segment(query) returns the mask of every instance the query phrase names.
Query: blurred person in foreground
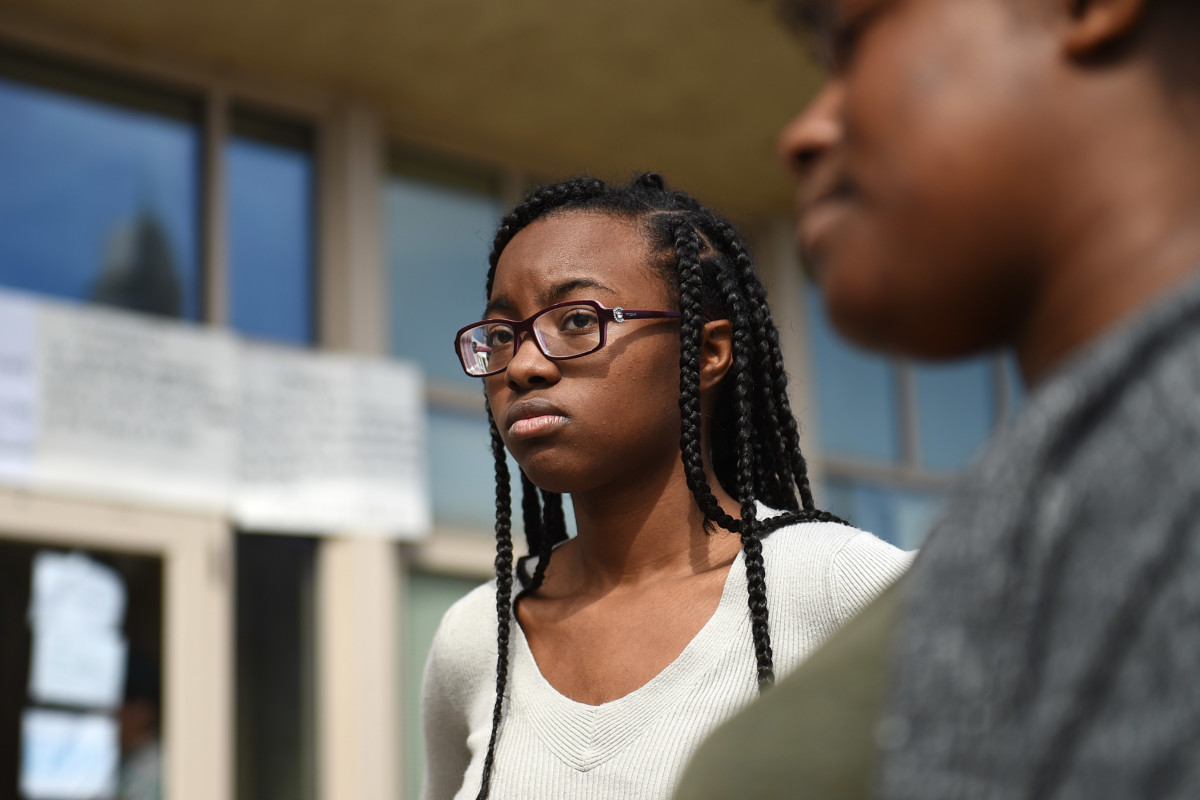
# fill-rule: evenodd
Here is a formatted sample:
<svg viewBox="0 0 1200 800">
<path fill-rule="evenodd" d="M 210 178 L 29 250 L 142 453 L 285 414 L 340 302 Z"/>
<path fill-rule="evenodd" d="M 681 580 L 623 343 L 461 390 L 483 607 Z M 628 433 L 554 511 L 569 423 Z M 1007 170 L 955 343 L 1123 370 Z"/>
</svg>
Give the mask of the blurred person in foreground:
<svg viewBox="0 0 1200 800">
<path fill-rule="evenodd" d="M 1200 4 L 1193 0 L 825 0 L 789 4 L 827 59 L 829 82 L 781 136 L 782 158 L 801 185 L 797 240 L 839 330 L 862 345 L 918 358 L 947 359 L 1010 347 L 1030 388 L 1025 407 L 967 471 L 910 573 L 764 698 L 727 724 L 697 753 L 676 797 L 953 798 L 1200 798 L 1200 355 Z"/>
</svg>

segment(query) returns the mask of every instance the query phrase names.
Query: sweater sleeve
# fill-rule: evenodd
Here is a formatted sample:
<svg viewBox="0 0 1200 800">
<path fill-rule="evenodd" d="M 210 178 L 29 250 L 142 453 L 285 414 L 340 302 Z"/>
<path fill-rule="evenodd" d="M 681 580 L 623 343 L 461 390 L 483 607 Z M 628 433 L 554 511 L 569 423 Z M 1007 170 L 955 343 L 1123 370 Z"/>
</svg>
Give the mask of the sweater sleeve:
<svg viewBox="0 0 1200 800">
<path fill-rule="evenodd" d="M 469 712 L 473 693 L 476 689 L 487 660 L 486 653 L 479 652 L 478 639 L 469 620 L 472 605 L 478 605 L 476 591 L 450 609 L 440 624 L 434 638 L 422 681 L 422 720 L 425 743 L 425 771 L 421 800 L 451 800 L 461 787 L 471 758 L 468 742 L 470 727 Z M 480 588 L 487 592 L 490 586 Z"/>
<path fill-rule="evenodd" d="M 904 574 L 911 565 L 917 551 L 903 551 L 867 532 L 859 531 L 842 545 L 835 554 L 831 566 L 831 580 L 838 603 L 839 625 L 855 616 L 874 600 L 880 593 Z"/>
</svg>

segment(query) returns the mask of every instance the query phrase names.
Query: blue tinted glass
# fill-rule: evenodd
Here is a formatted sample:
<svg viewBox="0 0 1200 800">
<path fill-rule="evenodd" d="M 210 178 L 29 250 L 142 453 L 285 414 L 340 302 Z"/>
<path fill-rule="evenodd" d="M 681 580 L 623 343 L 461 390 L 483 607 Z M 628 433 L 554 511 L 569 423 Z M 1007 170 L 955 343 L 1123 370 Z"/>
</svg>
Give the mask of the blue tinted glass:
<svg viewBox="0 0 1200 800">
<path fill-rule="evenodd" d="M 808 293 L 808 315 L 815 369 L 814 378 L 818 417 L 818 435 L 825 452 L 888 461 L 899 461 L 900 446 L 895 366 L 885 358 L 866 354 L 844 342 L 832 329 L 818 292 L 811 289 Z"/>
<path fill-rule="evenodd" d="M 428 415 L 428 439 L 430 475 L 434 515 L 439 524 L 488 531 L 492 529 L 495 517 L 495 493 L 494 464 L 490 446 L 490 435 L 486 419 L 452 413 L 444 413 L 433 410 Z"/>
<path fill-rule="evenodd" d="M 912 490 L 882 487 L 863 482 L 840 479 L 828 479 L 825 484 L 823 506 L 862 530 L 866 530 L 904 550 L 919 548 L 940 511 L 943 498 L 939 494 Z"/>
<path fill-rule="evenodd" d="M 433 410 L 427 416 L 430 476 L 434 517 L 438 524 L 466 530 L 478 530 L 484 536 L 492 536 L 495 520 L 495 469 L 487 418 L 453 412 Z M 518 467 L 510 455 L 507 460 L 513 484 L 513 527 L 517 551 L 524 552 L 520 506 L 522 494 Z M 569 496 L 564 498 L 564 511 L 569 535 L 574 535 L 576 528 Z"/>
<path fill-rule="evenodd" d="M 303 344 L 314 341 L 313 282 L 313 158 L 309 151 L 242 137 L 232 137 L 226 149 L 229 220 L 229 279 L 232 328 L 246 335 Z"/>
<path fill-rule="evenodd" d="M 391 352 L 420 362 L 430 377 L 479 391 L 479 380 L 465 377 L 453 349 L 454 334 L 460 327 L 480 319 L 483 307 L 488 253 L 501 212 L 498 199 L 490 195 L 449 188 L 400 176 L 391 176 L 384 193 L 389 281 Z"/>
<path fill-rule="evenodd" d="M 923 365 L 913 368 L 917 401 L 920 461 L 924 465 L 939 470 L 953 470 L 962 467 L 988 438 L 996 418 L 996 394 L 994 365 L 991 358 L 946 366 Z"/>
<path fill-rule="evenodd" d="M 200 310 L 199 249 L 199 170 L 201 146 L 198 128 L 190 122 L 0 78 L 0 238 L 0 284 L 69 299 L 88 300 L 170 316 L 197 319 Z"/>
</svg>

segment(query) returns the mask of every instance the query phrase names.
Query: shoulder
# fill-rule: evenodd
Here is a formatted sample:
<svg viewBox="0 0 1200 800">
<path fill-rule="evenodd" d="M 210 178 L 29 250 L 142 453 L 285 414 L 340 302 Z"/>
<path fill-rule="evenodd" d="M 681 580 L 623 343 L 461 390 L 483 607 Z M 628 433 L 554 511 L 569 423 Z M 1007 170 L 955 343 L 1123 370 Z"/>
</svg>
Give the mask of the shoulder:
<svg viewBox="0 0 1200 800">
<path fill-rule="evenodd" d="M 903 573 L 911 563 L 915 553 L 902 550 L 868 532 L 843 524 L 831 522 L 803 522 L 782 527 L 769 535 L 764 541 L 764 557 L 778 563 L 780 569 L 821 570 L 834 569 L 852 572 L 871 572 L 880 570 L 892 574 L 893 579 Z"/>
<path fill-rule="evenodd" d="M 436 631 L 430 652 L 426 672 L 426 681 L 447 680 L 462 685 L 481 679 L 487 680 L 493 670 L 497 651 L 496 582 L 492 580 L 478 587 L 454 603 L 444 616 Z"/>
<path fill-rule="evenodd" d="M 904 551 L 868 532 L 843 524 L 827 522 L 807 522 L 782 527 L 764 539 L 764 557 L 769 575 L 768 584 L 774 583 L 781 590 L 797 593 L 810 601 L 816 599 L 831 612 L 834 624 L 839 624 L 862 609 L 884 589 L 902 576 L 912 563 L 915 553 Z"/>
</svg>

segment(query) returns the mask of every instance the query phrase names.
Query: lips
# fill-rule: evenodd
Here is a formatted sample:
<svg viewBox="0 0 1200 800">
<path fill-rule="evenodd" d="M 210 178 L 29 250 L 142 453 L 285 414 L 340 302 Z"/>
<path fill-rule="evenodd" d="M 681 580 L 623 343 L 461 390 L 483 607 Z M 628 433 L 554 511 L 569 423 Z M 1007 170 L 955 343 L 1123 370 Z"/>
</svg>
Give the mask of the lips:
<svg viewBox="0 0 1200 800">
<path fill-rule="evenodd" d="M 824 186 L 818 186 L 812 191 L 804 192 L 801 199 L 796 232 L 796 241 L 803 261 L 815 278 L 819 276 L 818 264 L 822 259 L 822 242 L 843 216 L 855 196 L 850 180 L 839 177 L 834 180 L 824 182 Z"/>
<path fill-rule="evenodd" d="M 568 419 L 565 413 L 555 405 L 547 401 L 538 399 L 530 399 L 516 402 L 505 415 L 504 424 L 510 435 L 518 438 L 544 435 L 558 429 Z"/>
</svg>

